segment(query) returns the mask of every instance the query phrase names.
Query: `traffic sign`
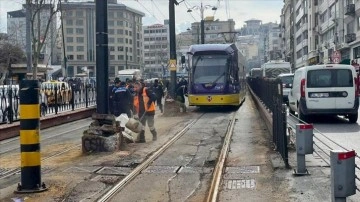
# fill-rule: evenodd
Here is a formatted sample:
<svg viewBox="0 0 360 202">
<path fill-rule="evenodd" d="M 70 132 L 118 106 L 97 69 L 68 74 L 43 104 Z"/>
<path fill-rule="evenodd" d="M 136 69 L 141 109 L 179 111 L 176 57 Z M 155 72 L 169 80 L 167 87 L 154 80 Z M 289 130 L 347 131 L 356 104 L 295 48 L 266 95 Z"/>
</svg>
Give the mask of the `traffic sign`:
<svg viewBox="0 0 360 202">
<path fill-rule="evenodd" d="M 334 51 L 331 56 L 333 63 L 337 63 L 336 64 L 340 63 L 341 55 L 340 51 Z"/>
<path fill-rule="evenodd" d="M 170 59 L 169 66 L 170 71 L 176 71 L 176 59 Z"/>
</svg>

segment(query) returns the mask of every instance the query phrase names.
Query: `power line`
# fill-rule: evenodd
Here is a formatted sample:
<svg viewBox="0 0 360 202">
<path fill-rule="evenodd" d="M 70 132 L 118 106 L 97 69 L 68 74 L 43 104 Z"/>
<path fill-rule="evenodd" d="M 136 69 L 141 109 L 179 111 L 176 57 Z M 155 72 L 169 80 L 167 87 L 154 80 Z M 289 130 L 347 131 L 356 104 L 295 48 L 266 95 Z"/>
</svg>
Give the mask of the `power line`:
<svg viewBox="0 0 360 202">
<path fill-rule="evenodd" d="M 187 9 L 189 10 L 191 8 L 189 7 L 193 7 L 186 1 L 184 1 L 184 3 Z M 195 21 L 197 21 L 194 16 L 193 16 L 191 12 L 189 12 L 189 13 Z M 188 5 L 189 5 L 189 6 L 188 7 Z M 200 14 L 199 15 L 200 17 Z"/>
<path fill-rule="evenodd" d="M 162 21 L 160 20 L 153 14 L 141 3 L 140 2 L 139 0 L 134 0 L 137 2 L 139 2 L 137 3 L 141 5 L 139 6 L 141 6 L 153 17 L 160 23 L 162 23 Z"/>
<path fill-rule="evenodd" d="M 165 15 L 164 15 L 157 5 L 158 4 L 154 4 L 156 3 L 152 0 L 151 1 L 152 3 L 156 8 L 162 16 L 165 20 L 166 19 Z"/>
</svg>

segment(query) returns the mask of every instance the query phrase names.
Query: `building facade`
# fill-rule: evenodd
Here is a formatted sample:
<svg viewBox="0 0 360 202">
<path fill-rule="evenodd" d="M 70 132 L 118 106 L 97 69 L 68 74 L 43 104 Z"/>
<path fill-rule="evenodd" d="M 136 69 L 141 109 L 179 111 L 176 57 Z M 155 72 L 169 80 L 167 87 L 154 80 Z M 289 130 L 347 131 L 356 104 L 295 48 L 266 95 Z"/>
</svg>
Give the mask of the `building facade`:
<svg viewBox="0 0 360 202">
<path fill-rule="evenodd" d="M 156 24 L 148 26 L 143 26 L 144 35 L 143 33 L 144 39 L 143 48 L 144 58 L 144 73 L 148 74 L 148 77 L 161 77 L 166 74 L 167 64 L 170 58 L 169 51 L 169 46 L 170 42 L 169 37 L 169 27 L 168 20 L 165 20 L 164 24 Z"/>
<path fill-rule="evenodd" d="M 282 34 L 284 41 L 288 41 L 289 37 L 294 36 L 293 42 L 293 47 L 291 47 L 291 43 L 284 46 L 285 55 L 289 58 L 290 54 L 294 52 L 292 63 L 297 68 L 308 65 L 327 63 L 338 63 L 340 62 L 348 64 L 353 63 L 359 63 L 360 53 L 360 2 L 353 0 L 284 0 L 284 5 L 282 14 L 284 19 Z M 340 60 L 332 58 L 335 53 L 340 56 Z"/>
<path fill-rule="evenodd" d="M 56 64 L 59 62 L 56 57 L 54 53 L 56 48 L 55 49 L 57 30 L 57 20 L 56 16 L 50 18 L 52 5 L 48 4 L 44 4 L 41 9 L 39 9 L 40 24 L 38 25 L 37 14 L 33 24 L 35 32 L 35 36 L 36 36 L 38 28 L 40 28 L 40 39 L 44 38 L 46 37 L 44 45 L 40 53 L 39 60 L 39 64 Z M 9 35 L 9 40 L 15 44 L 19 45 L 25 53 L 26 49 L 26 14 L 25 5 L 23 5 L 23 9 L 9 12 L 7 14 L 7 32 Z M 47 23 L 49 19 L 50 19 L 49 28 L 45 37 L 45 31 L 47 27 Z"/>
<path fill-rule="evenodd" d="M 210 43 L 214 44 L 215 43 L 234 43 L 236 40 L 237 33 L 235 30 L 235 21 L 232 19 L 225 21 L 214 20 L 214 16 L 209 16 L 211 17 L 206 17 L 204 20 L 204 28 L 205 26 L 204 33 L 205 42 L 206 44 Z M 192 45 L 193 44 L 200 44 L 201 42 L 201 29 L 200 22 L 195 22 L 191 24 Z"/>
<path fill-rule="evenodd" d="M 86 69 L 89 77 L 95 77 L 96 68 L 96 57 L 95 2 L 87 2 L 68 2 L 62 4 L 63 11 L 64 41 L 63 47 L 67 58 L 67 66 L 64 72 L 65 76 L 72 77 L 84 74 Z M 143 63 L 143 51 L 142 53 L 143 43 L 142 18 L 144 13 L 128 7 L 123 4 L 119 4 L 114 1 L 108 1 L 108 38 L 109 60 L 109 79 L 116 77 L 117 71 L 127 69 L 142 69 Z"/>
</svg>

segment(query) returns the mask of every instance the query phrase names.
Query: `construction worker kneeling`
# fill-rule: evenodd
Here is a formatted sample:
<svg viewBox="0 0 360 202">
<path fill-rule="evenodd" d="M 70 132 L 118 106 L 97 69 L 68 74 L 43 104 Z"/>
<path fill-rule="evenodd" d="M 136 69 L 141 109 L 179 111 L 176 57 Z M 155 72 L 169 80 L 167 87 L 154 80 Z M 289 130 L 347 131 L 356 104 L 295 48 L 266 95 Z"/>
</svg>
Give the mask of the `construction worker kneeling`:
<svg viewBox="0 0 360 202">
<path fill-rule="evenodd" d="M 134 88 L 135 94 L 133 103 L 134 105 L 134 118 L 139 120 L 142 124 L 144 126 L 139 135 L 137 140 L 134 142 L 141 143 L 145 143 L 145 130 L 146 122 L 153 136 L 153 141 L 157 141 L 157 134 L 156 130 L 154 126 L 155 106 L 154 102 L 156 101 L 156 95 L 149 89 L 139 82 L 134 83 Z"/>
</svg>

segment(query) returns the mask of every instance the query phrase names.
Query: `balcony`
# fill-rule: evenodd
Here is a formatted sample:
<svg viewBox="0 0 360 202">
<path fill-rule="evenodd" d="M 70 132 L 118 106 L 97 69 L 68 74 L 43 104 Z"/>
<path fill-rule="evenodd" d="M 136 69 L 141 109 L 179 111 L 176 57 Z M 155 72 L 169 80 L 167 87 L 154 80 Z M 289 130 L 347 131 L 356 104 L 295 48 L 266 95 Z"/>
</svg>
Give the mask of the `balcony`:
<svg viewBox="0 0 360 202">
<path fill-rule="evenodd" d="M 355 13 L 355 4 L 348 4 L 346 7 L 345 11 L 345 15 L 354 15 Z"/>
<path fill-rule="evenodd" d="M 354 33 L 349 33 L 351 34 L 346 34 L 345 37 L 345 41 L 346 43 L 350 43 L 356 40 L 356 34 Z"/>
</svg>

